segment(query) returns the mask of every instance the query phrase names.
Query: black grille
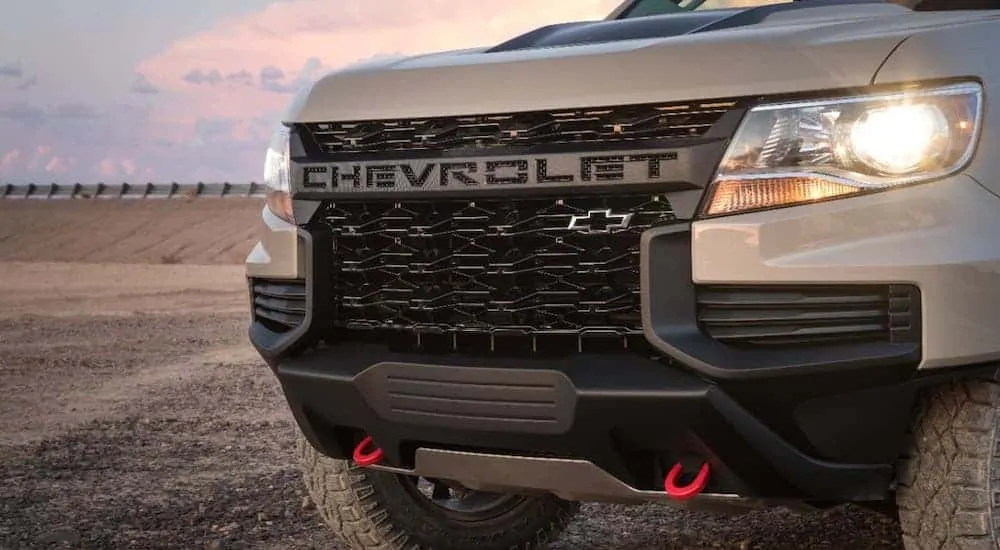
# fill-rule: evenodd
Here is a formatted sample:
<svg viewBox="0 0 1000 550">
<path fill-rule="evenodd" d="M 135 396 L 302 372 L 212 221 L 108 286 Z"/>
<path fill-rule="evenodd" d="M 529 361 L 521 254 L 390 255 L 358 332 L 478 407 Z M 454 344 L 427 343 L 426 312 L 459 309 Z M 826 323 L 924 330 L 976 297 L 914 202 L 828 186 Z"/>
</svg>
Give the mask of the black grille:
<svg viewBox="0 0 1000 550">
<path fill-rule="evenodd" d="M 868 342 L 897 343 L 919 341 L 919 294 L 916 288 L 906 285 L 797 285 L 793 286 L 702 286 L 697 289 L 698 322 L 707 334 L 724 343 L 736 345 L 772 345 L 853 343 Z"/>
<path fill-rule="evenodd" d="M 468 346 L 477 350 L 524 346 L 535 352 L 548 345 L 581 349 L 600 342 L 620 349 L 641 336 L 639 284 L 639 239 L 643 229 L 675 220 L 669 201 L 660 194 L 583 196 L 563 199 L 535 198 L 456 200 L 351 200 L 326 203 L 319 217 L 334 233 L 333 275 L 334 325 L 356 331 L 388 331 L 397 337 L 401 334 L 423 346 L 433 343 L 454 350 Z"/>
<path fill-rule="evenodd" d="M 599 143 L 603 146 L 620 143 L 639 148 L 644 140 L 700 137 L 725 114 L 737 105 L 734 101 L 709 103 L 653 104 L 570 110 L 524 112 L 520 113 L 451 117 L 437 117 L 418 119 L 312 123 L 303 125 L 319 152 L 325 154 L 351 153 L 356 154 L 421 151 L 479 150 L 495 148 L 526 147 L 551 144 Z"/>
<path fill-rule="evenodd" d="M 302 324 L 306 314 L 306 289 L 304 281 L 296 280 L 276 280 L 254 279 L 251 283 L 254 315 L 257 321 L 278 332 L 286 332 Z"/>
</svg>

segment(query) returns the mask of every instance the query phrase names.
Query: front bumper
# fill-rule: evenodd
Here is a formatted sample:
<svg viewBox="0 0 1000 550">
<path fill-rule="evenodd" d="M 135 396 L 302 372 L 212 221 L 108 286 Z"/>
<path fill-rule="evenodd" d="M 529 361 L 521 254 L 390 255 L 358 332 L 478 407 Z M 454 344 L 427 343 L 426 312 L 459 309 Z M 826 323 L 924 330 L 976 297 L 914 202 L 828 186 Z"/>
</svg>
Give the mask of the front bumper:
<svg viewBox="0 0 1000 550">
<path fill-rule="evenodd" d="M 850 199 L 659 228 L 644 233 L 642 248 L 643 325 L 646 339 L 660 355 L 655 359 L 625 354 L 606 356 L 581 354 L 559 359 L 518 359 L 395 354 L 377 343 L 339 343 L 301 350 L 319 337 L 311 331 L 312 319 L 323 319 L 322 282 L 328 245 L 323 236 L 299 231 L 308 308 L 303 325 L 281 335 L 254 322 L 250 339 L 275 370 L 300 427 L 315 446 L 332 457 L 346 458 L 364 434 L 371 434 L 393 468 L 413 469 L 420 448 L 525 457 L 584 458 L 637 492 L 661 489 L 664 470 L 677 461 L 696 467 L 703 460 L 714 465 L 710 493 L 825 502 L 880 500 L 891 492 L 892 465 L 900 452 L 918 387 L 957 374 L 939 367 L 962 366 L 960 376 L 994 368 L 1000 346 L 991 334 L 1000 320 L 1000 247 L 988 236 L 999 234 L 998 199 L 971 178 L 963 177 Z M 912 337 L 873 342 L 760 348 L 725 345 L 709 336 L 699 325 L 695 294 L 701 285 L 822 285 L 845 284 L 908 285 L 916 289 Z M 503 471 L 470 473 L 469 481 L 494 481 Z"/>
<path fill-rule="evenodd" d="M 893 471 L 888 464 L 833 463 L 809 457 L 761 422 L 720 387 L 694 375 L 650 359 L 588 355 L 560 360 L 488 360 L 476 358 L 417 358 L 408 354 L 391 354 L 379 345 L 342 345 L 323 349 L 281 363 L 275 368 L 295 417 L 309 440 L 325 454 L 346 459 L 362 433 L 370 434 L 385 454 L 385 463 L 404 470 L 414 468 L 416 450 L 422 448 L 560 459 L 583 457 L 630 487 L 644 492 L 662 490 L 663 470 L 678 461 L 696 468 L 703 460 L 712 463 L 713 473 L 707 493 L 776 499 L 809 500 L 877 500 L 884 497 Z M 875 398 L 907 408 L 911 394 L 907 386 L 884 387 Z M 874 404 L 875 400 L 855 397 L 837 403 Z M 496 479 L 490 472 L 478 472 L 471 481 Z M 884 420 L 871 422 L 887 432 Z"/>
</svg>

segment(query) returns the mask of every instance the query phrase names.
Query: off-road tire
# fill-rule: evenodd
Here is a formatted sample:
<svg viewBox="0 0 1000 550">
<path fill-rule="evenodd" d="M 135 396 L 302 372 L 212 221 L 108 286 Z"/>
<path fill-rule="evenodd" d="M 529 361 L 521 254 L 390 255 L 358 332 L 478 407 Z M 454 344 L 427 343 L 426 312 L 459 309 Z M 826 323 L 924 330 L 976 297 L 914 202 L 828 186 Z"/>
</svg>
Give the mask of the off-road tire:
<svg viewBox="0 0 1000 550">
<path fill-rule="evenodd" d="M 1000 402 L 1000 385 L 993 381 L 979 380 L 952 383 L 934 389 L 921 399 L 912 428 L 910 445 L 899 464 L 896 497 L 905 550 L 997 550 L 1000 519 L 1000 454 L 997 449 Z"/>
<path fill-rule="evenodd" d="M 405 489 L 401 477 L 391 473 L 358 467 L 349 461 L 330 458 L 320 453 L 300 435 L 297 443 L 301 467 L 308 492 L 324 520 L 340 539 L 348 543 L 353 550 L 446 550 L 471 548 L 493 550 L 531 550 L 543 548 L 563 530 L 580 506 L 549 495 L 518 498 L 499 514 L 486 520 L 462 522 L 436 511 L 425 503 L 416 503 L 414 493 Z"/>
</svg>

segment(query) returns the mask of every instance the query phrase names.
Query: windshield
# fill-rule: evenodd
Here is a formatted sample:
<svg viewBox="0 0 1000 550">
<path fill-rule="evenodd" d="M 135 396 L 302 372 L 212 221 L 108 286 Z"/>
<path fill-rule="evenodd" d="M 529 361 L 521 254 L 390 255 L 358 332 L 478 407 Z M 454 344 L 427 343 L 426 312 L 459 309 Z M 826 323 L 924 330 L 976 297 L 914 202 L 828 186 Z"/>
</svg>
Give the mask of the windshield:
<svg viewBox="0 0 1000 550">
<path fill-rule="evenodd" d="M 631 18 L 696 10 L 738 8 L 775 4 L 789 3 L 793 0 L 639 0 L 624 14 L 624 18 Z"/>
</svg>

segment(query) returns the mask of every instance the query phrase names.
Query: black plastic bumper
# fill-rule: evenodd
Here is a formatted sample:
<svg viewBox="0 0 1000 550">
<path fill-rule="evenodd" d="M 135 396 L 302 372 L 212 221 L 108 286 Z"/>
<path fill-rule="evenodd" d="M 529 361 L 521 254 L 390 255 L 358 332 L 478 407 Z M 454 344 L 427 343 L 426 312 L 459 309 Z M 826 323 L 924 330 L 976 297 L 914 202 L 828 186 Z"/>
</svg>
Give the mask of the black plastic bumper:
<svg viewBox="0 0 1000 550">
<path fill-rule="evenodd" d="M 714 477 L 708 490 L 737 492 L 745 496 L 826 501 L 876 500 L 885 497 L 892 474 L 891 465 L 835 463 L 811 458 L 768 428 L 719 387 L 659 362 L 639 357 L 582 356 L 569 360 L 500 360 L 428 358 L 415 363 L 413 356 L 388 354 L 381 346 L 351 344 L 327 348 L 284 362 L 275 369 L 298 422 L 311 442 L 330 456 L 347 458 L 362 434 L 370 434 L 392 465 L 411 468 L 414 450 L 419 446 L 523 455 L 588 459 L 636 488 L 655 490 L 662 479 L 656 472 L 656 460 L 713 463 Z"/>
</svg>

